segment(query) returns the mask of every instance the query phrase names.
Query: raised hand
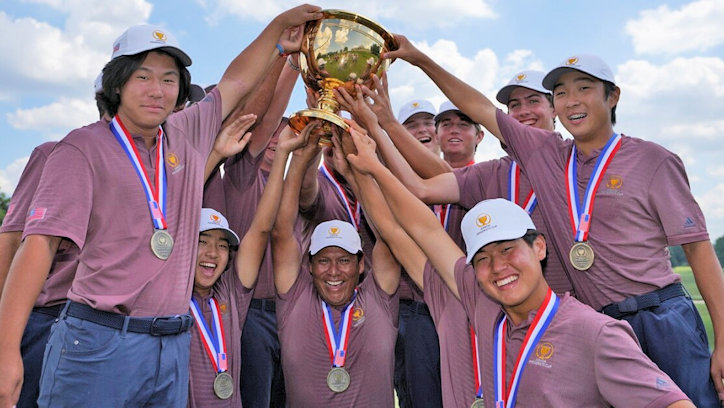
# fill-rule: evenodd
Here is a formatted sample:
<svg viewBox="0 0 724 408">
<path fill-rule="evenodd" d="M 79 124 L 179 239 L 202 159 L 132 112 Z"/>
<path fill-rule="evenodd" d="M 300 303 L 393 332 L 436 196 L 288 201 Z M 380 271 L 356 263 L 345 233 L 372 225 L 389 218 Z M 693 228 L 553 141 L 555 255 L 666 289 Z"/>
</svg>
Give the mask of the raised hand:
<svg viewBox="0 0 724 408">
<path fill-rule="evenodd" d="M 248 143 L 252 133 L 246 131 L 255 123 L 257 117 L 254 113 L 239 116 L 235 119 L 227 126 L 219 132 L 214 143 L 212 154 L 215 154 L 219 159 L 229 157 L 239 153 L 244 150 Z"/>
<path fill-rule="evenodd" d="M 370 129 L 378 123 L 377 117 L 368 103 L 364 99 L 365 97 L 360 86 L 359 85 L 355 85 L 356 96 L 350 95 L 343 87 L 339 87 L 333 90 L 335 97 L 342 107 L 350 113 L 356 121 L 360 123 L 365 129 Z"/>
<path fill-rule="evenodd" d="M 404 60 L 411 64 L 415 65 L 420 62 L 425 55 L 414 46 L 405 36 L 398 34 L 393 34 L 394 38 L 399 46 L 397 50 L 386 52 L 380 57 L 385 58 L 399 58 Z"/>
<path fill-rule="evenodd" d="M 349 130 L 353 142 L 357 151 L 356 153 L 351 153 L 347 155 L 347 160 L 352 167 L 357 171 L 363 174 L 370 174 L 376 166 L 383 166 L 376 154 L 376 144 L 372 138 L 361 132 L 359 128 L 354 126 L 350 126 Z"/>
<path fill-rule="evenodd" d="M 286 28 L 300 26 L 311 20 L 316 20 L 322 18 L 321 8 L 317 6 L 306 4 L 301 5 L 285 11 L 278 15 L 275 19 Z"/>
</svg>

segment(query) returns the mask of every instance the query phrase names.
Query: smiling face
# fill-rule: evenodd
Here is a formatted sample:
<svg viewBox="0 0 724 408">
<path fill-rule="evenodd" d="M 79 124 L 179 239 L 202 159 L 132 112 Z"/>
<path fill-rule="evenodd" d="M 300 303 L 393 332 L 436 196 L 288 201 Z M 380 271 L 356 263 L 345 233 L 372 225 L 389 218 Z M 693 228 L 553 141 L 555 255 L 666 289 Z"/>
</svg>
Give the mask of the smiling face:
<svg viewBox="0 0 724 408">
<path fill-rule="evenodd" d="M 454 111 L 450 111 L 443 114 L 438 118 L 437 129 L 441 150 L 446 157 L 451 156 L 468 156 L 472 159 L 477 145 L 482 139 L 483 135 L 473 123 L 468 120 L 462 118 L 459 114 Z"/>
<path fill-rule="evenodd" d="M 408 131 L 411 134 L 429 150 L 435 154 L 439 154 L 440 148 L 435 128 L 434 116 L 431 113 L 421 112 L 415 114 L 405 121 L 403 125 Z"/>
<path fill-rule="evenodd" d="M 194 282 L 194 291 L 201 296 L 206 296 L 215 283 L 226 268 L 228 263 L 230 248 L 228 239 L 225 231 L 221 230 L 209 230 L 199 233 L 198 251 Z"/>
<path fill-rule="evenodd" d="M 310 264 L 310 270 L 312 275 L 315 288 L 324 301 L 331 306 L 336 307 L 342 307 L 348 304 L 351 299 L 364 268 L 364 259 L 346 251 L 339 247 L 333 246 L 329 246 L 324 248 L 311 257 Z"/>
<path fill-rule="evenodd" d="M 179 93 L 180 74 L 174 58 L 167 54 L 153 51 L 148 53 L 141 65 L 130 77 L 120 91 L 121 102 L 118 108 L 118 114 L 131 134 L 139 134 L 145 137 L 155 137 L 159 126 L 175 108 Z"/>
<path fill-rule="evenodd" d="M 575 70 L 570 70 L 559 77 L 553 90 L 555 111 L 561 122 L 574 138 L 578 147 L 582 144 L 587 145 L 592 149 L 603 147 L 613 133 L 613 127 L 611 119 L 611 109 L 617 104 L 620 94 L 620 90 L 617 86 L 607 97 L 603 82 L 585 73 Z"/>
<path fill-rule="evenodd" d="M 538 308 L 545 298 L 548 286 L 543 277 L 540 261 L 546 257 L 546 248 L 545 239 L 538 235 L 530 246 L 522 237 L 515 240 L 494 242 L 484 246 L 472 259 L 472 265 L 475 271 L 478 284 L 486 294 L 501 304 L 516 325 L 527 318 L 529 312 Z"/>
<path fill-rule="evenodd" d="M 518 86 L 511 91 L 507 107 L 509 115 L 521 123 L 527 125 L 550 131 L 554 130 L 555 111 L 552 105 L 543 93 L 524 87 Z"/>
</svg>

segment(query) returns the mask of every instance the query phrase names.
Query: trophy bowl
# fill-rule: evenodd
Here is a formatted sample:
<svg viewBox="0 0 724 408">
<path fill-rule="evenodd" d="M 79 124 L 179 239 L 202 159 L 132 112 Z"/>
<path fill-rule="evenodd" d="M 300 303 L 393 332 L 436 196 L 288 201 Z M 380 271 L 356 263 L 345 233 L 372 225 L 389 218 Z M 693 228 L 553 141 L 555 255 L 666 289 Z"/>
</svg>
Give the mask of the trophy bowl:
<svg viewBox="0 0 724 408">
<path fill-rule="evenodd" d="M 320 139 L 319 145 L 332 146 L 331 138 L 335 131 L 335 126 L 347 131 L 348 126 L 338 114 L 340 106 L 333 93 L 333 88 L 342 87 L 354 97 L 356 84 L 372 87 L 372 74 L 380 75 L 388 69 L 391 60 L 379 58 L 382 53 L 397 49 L 397 45 L 392 35 L 378 24 L 357 14 L 340 10 L 323 10 L 323 19 L 308 22 L 304 32 L 299 57 L 302 78 L 306 86 L 319 95 L 316 107 L 299 111 L 290 116 L 290 126 L 299 133 L 311 120 L 321 119 L 323 134 Z"/>
</svg>

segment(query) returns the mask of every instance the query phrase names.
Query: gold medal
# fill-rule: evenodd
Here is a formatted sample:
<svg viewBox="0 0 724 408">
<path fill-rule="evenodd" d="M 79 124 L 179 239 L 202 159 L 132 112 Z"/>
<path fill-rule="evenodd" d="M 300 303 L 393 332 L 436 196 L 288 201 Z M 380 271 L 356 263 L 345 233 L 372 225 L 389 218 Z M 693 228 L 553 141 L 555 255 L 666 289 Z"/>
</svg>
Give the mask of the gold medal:
<svg viewBox="0 0 724 408">
<path fill-rule="evenodd" d="M 229 399 L 233 393 L 234 385 L 232 377 L 228 372 L 222 372 L 218 373 L 213 383 L 214 394 L 219 398 L 223 400 Z"/>
<path fill-rule="evenodd" d="M 580 271 L 585 271 L 589 269 L 593 264 L 594 260 L 594 253 L 592 247 L 588 243 L 584 241 L 585 242 L 577 242 L 572 246 L 570 250 L 569 257 L 571 263 L 574 268 Z"/>
<path fill-rule="evenodd" d="M 327 378 L 327 384 L 330 389 L 334 392 L 339 393 L 343 392 L 349 388 L 350 382 L 350 377 L 348 372 L 342 367 L 334 367 L 329 371 Z"/>
<path fill-rule="evenodd" d="M 481 398 L 476 398 L 472 404 L 471 403 L 471 408 L 485 408 L 484 400 Z"/>
<path fill-rule="evenodd" d="M 165 230 L 161 230 L 157 229 L 152 236 L 150 244 L 151 245 L 151 249 L 155 256 L 162 260 L 168 259 L 173 249 L 174 241 L 170 234 Z"/>
</svg>

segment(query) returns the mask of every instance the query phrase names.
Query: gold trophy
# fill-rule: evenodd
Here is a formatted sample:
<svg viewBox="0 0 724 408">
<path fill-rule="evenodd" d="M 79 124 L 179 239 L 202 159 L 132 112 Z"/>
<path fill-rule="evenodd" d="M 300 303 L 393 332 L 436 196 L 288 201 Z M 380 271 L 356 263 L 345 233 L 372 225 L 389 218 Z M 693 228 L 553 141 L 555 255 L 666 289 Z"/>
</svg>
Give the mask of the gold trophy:
<svg viewBox="0 0 724 408">
<path fill-rule="evenodd" d="M 310 21 L 306 25 L 299 56 L 302 78 L 307 87 L 320 94 L 316 108 L 307 109 L 296 112 L 290 118 L 290 126 L 299 133 L 312 119 L 321 119 L 324 133 L 320 139 L 319 145 L 332 146 L 331 139 L 335 126 L 347 131 L 348 126 L 337 113 L 341 109 L 332 92 L 336 87 L 342 87 L 354 97 L 356 84 L 372 87 L 372 74 L 380 75 L 389 68 L 390 60 L 379 58 L 382 53 L 397 49 L 397 45 L 392 35 L 378 24 L 357 14 L 340 10 L 322 10 L 323 18 L 315 21 Z"/>
</svg>

